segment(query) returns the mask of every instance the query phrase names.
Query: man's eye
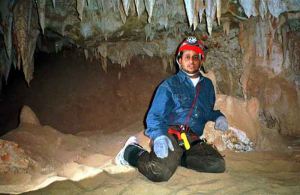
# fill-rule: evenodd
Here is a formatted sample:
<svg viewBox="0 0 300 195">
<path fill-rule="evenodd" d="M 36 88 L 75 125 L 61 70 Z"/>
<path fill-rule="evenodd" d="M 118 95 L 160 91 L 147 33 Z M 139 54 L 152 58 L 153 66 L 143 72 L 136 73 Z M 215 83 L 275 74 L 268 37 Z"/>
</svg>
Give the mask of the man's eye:
<svg viewBox="0 0 300 195">
<path fill-rule="evenodd" d="M 196 55 L 192 57 L 194 61 L 195 60 L 199 60 L 199 57 Z"/>
<path fill-rule="evenodd" d="M 190 60 L 192 58 L 189 56 L 185 56 L 186 61 L 187 60 Z"/>
</svg>

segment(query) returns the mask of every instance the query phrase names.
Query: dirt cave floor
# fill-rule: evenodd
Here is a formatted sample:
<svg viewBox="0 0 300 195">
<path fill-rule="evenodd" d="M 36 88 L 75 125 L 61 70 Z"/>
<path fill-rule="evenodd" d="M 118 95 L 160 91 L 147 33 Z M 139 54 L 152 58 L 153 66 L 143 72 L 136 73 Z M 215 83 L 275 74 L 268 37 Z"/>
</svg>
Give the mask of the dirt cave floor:
<svg viewBox="0 0 300 195">
<path fill-rule="evenodd" d="M 97 164 L 98 156 L 105 159 L 112 158 L 120 149 L 129 135 L 141 133 L 144 127 L 143 122 L 156 86 L 165 78 L 172 73 L 172 70 L 164 71 L 161 60 L 140 57 L 133 59 L 129 65 L 122 69 L 119 65 L 108 63 L 108 73 L 104 73 L 100 62 L 85 60 L 83 53 L 72 50 L 67 50 L 51 55 L 43 53 L 36 55 L 36 63 L 34 77 L 28 88 L 21 73 L 14 70 L 0 98 L 0 127 L 2 138 L 21 139 L 24 148 L 28 148 L 40 154 L 38 150 L 48 151 L 41 155 L 51 154 L 55 163 L 54 158 L 62 157 L 57 164 L 63 167 L 64 161 L 70 156 L 89 151 L 96 153 L 93 163 Z M 107 168 L 95 176 L 79 181 L 57 181 L 42 189 L 26 193 L 29 194 L 115 194 L 268 194 L 300 194 L 300 163 L 299 158 L 295 158 L 300 152 L 282 153 L 278 151 L 237 153 L 230 151 L 223 151 L 226 162 L 226 172 L 220 174 L 200 173 L 180 167 L 168 182 L 157 183 L 151 182 L 133 169 L 125 173 L 118 171 L 112 174 L 112 169 Z M 20 110 L 23 105 L 28 105 L 36 114 L 42 125 L 48 125 L 54 128 L 42 126 L 25 126 L 18 127 Z M 53 145 L 41 145 L 39 150 L 30 145 L 28 140 L 22 140 L 24 131 L 28 137 L 39 136 L 38 143 L 47 139 L 54 140 L 59 136 L 60 142 L 53 142 Z M 66 169 L 62 168 L 54 173 L 48 170 L 44 171 L 44 176 L 59 176 L 58 172 L 67 175 L 76 161 L 66 164 Z M 27 182 L 26 190 L 18 192 L 24 192 L 34 188 L 29 181 L 34 177 L 23 174 Z M 9 185 L 3 186 L 10 182 L 2 180 L 5 176 L 0 181 L 0 189 L 4 189 L 8 192 Z M 20 129 L 12 133 L 10 138 L 9 132 L 17 127 Z M 293 143 L 300 146 L 300 138 Z M 92 164 L 92 155 L 90 161 L 81 163 Z M 61 153 L 57 152 L 52 148 L 59 148 Z M 64 144 L 64 139 L 70 142 Z M 23 184 L 16 182 L 19 187 Z M 15 188 L 10 192 L 17 192 Z"/>
</svg>

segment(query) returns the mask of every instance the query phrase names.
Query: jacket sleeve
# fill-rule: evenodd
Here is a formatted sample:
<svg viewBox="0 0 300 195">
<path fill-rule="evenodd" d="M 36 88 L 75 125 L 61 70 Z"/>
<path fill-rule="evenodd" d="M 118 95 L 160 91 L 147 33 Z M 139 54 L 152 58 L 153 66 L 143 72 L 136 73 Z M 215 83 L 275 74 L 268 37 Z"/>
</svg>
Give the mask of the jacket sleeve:
<svg viewBox="0 0 300 195">
<path fill-rule="evenodd" d="M 173 106 L 172 94 L 171 93 L 167 86 L 165 86 L 163 82 L 158 88 L 155 95 L 151 106 L 148 112 L 146 119 L 146 123 L 147 127 L 145 131 L 145 134 L 153 140 L 157 137 L 161 135 L 166 135 L 167 133 L 169 116 Z"/>
<path fill-rule="evenodd" d="M 209 101 L 209 105 L 210 111 L 207 117 L 208 117 L 207 120 L 212 121 L 216 121 L 217 118 L 221 116 L 225 116 L 219 111 L 221 110 L 214 110 L 215 102 L 216 100 L 214 87 L 211 81 L 211 80 L 208 79 L 207 85 L 208 85 Z"/>
</svg>

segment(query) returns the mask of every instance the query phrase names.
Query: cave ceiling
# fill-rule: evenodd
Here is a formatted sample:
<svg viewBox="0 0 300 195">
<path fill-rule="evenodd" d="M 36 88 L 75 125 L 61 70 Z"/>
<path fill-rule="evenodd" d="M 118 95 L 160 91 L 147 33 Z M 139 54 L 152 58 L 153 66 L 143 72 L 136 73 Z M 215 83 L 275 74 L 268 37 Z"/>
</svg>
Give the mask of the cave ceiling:
<svg viewBox="0 0 300 195">
<path fill-rule="evenodd" d="M 300 0 L 169 0 L 114 0 L 108 1 L 98 0 L 0 0 L 1 17 L 0 30 L 1 35 L 0 44 L 0 73 L 3 80 L 7 79 L 12 66 L 23 71 L 27 84 L 33 79 L 34 65 L 34 54 L 36 50 L 52 52 L 57 52 L 67 45 L 71 45 L 82 49 L 86 57 L 99 60 L 103 69 L 107 71 L 107 60 L 119 64 L 123 67 L 130 63 L 131 58 L 138 55 L 157 56 L 163 58 L 164 68 L 173 65 L 173 56 L 179 42 L 187 35 L 195 35 L 200 38 L 213 40 L 216 33 L 221 32 L 228 37 L 231 29 L 238 28 L 242 22 L 255 18 L 262 20 L 272 19 L 279 20 L 283 16 L 285 23 L 289 22 L 293 28 L 300 28 L 299 20 Z"/>
</svg>

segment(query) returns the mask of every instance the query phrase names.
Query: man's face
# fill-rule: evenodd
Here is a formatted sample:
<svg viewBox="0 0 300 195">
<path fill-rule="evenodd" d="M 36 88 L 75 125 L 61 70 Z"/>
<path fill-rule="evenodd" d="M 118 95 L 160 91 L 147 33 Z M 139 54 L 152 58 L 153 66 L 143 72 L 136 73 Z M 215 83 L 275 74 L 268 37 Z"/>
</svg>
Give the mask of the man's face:
<svg viewBox="0 0 300 195">
<path fill-rule="evenodd" d="M 195 51 L 191 50 L 185 50 L 187 51 L 183 51 L 183 55 L 182 56 L 179 60 L 179 62 L 181 65 L 182 69 L 186 72 L 190 74 L 194 74 L 194 73 L 198 72 L 202 62 L 201 61 L 199 58 L 199 56 Z"/>
</svg>

